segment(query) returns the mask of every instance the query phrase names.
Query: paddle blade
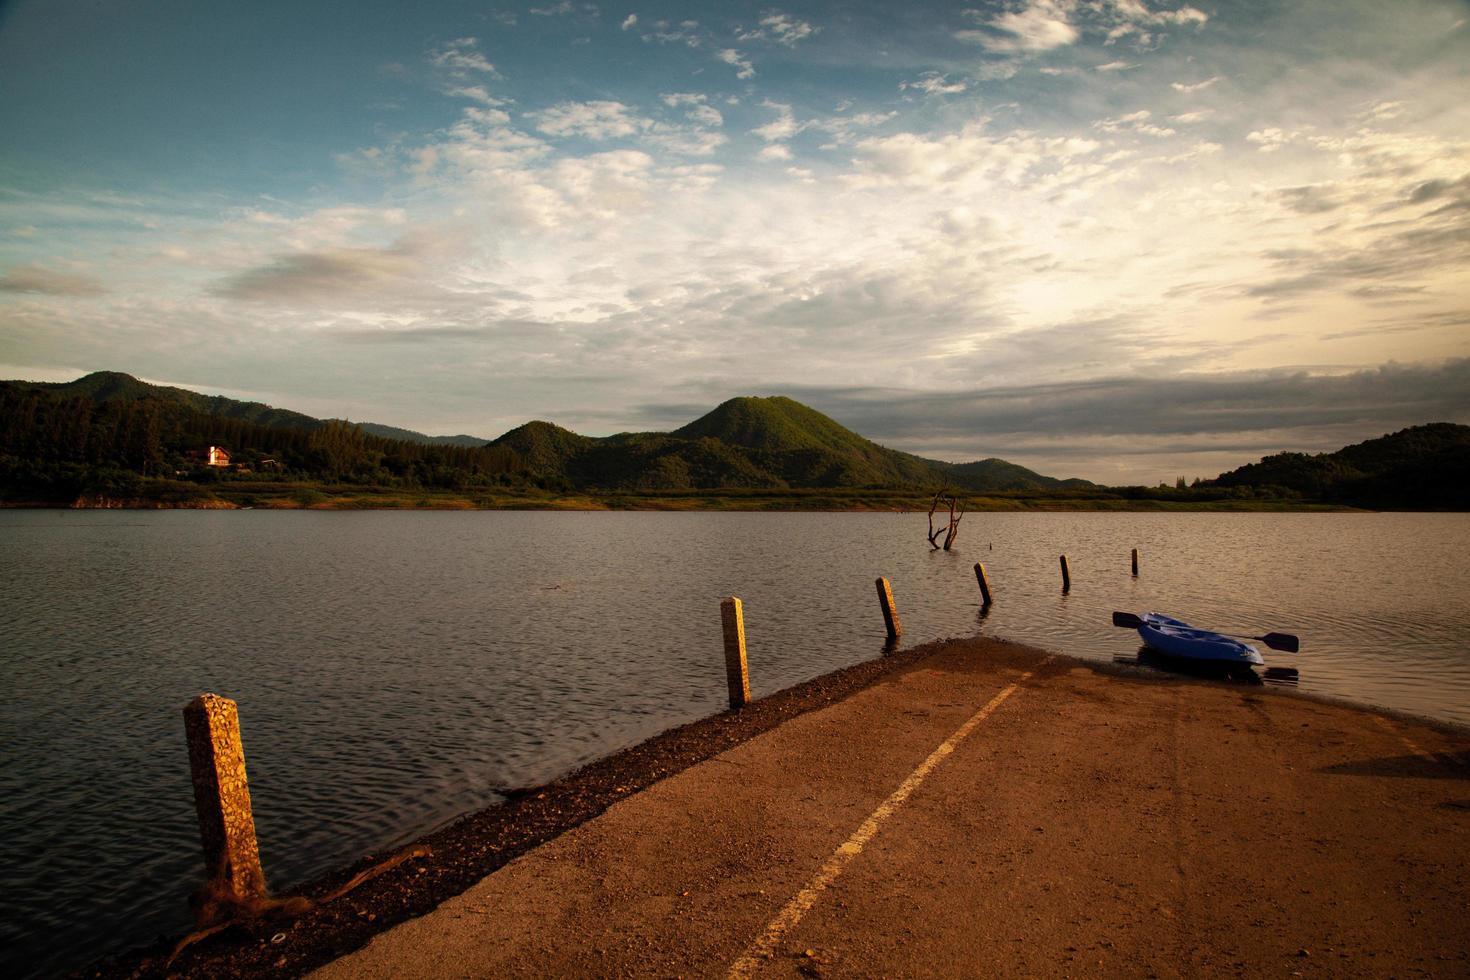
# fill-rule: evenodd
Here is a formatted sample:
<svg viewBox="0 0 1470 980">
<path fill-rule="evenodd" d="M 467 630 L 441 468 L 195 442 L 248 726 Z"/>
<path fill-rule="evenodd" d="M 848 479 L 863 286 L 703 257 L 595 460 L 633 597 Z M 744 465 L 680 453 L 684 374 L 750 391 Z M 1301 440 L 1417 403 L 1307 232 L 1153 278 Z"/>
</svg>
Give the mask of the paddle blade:
<svg viewBox="0 0 1470 980">
<path fill-rule="evenodd" d="M 1299 638 L 1293 635 L 1273 632 L 1259 638 L 1271 649 L 1294 653 L 1299 652 Z"/>
<path fill-rule="evenodd" d="M 1137 615 L 1129 613 L 1116 611 L 1112 613 L 1112 624 L 1116 627 L 1136 629 L 1144 623 Z"/>
</svg>

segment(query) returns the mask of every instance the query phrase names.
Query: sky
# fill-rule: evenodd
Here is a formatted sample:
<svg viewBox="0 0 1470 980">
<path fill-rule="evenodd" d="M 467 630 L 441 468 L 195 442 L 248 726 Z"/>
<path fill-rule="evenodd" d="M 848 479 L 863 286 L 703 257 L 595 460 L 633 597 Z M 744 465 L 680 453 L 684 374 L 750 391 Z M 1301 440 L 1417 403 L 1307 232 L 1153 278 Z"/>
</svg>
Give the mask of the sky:
<svg viewBox="0 0 1470 980">
<path fill-rule="evenodd" d="M 1465 0 L 1024 0 L 896 3 L 282 2 L 275 0 L 10 0 L 0 3 L 0 377 L 61 381 L 102 369 L 320 415 L 489 438 L 536 417 L 591 435 L 679 427 L 733 395 L 791 395 L 887 446 L 953 462 L 998 456 L 1051 475 L 1124 485 L 1207 477 L 1280 450 L 1320 452 L 1430 420 L 1470 423 L 1470 10 Z"/>
</svg>

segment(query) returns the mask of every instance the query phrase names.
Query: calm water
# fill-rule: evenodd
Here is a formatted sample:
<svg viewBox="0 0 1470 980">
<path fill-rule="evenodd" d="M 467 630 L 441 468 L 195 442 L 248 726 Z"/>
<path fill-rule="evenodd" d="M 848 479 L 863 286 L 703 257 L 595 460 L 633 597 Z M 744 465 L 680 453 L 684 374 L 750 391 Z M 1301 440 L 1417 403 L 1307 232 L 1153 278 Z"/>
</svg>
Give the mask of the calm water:
<svg viewBox="0 0 1470 980">
<path fill-rule="evenodd" d="M 538 513 L 9 512 L 0 512 L 0 626 L 6 671 L 0 702 L 0 969 L 50 973 L 188 924 L 186 896 L 202 875 L 180 710 L 199 691 L 217 691 L 239 702 L 262 856 L 272 887 L 279 891 L 497 799 L 497 789 L 540 782 L 674 725 L 723 710 L 725 698 L 718 599 L 735 593 L 745 601 L 752 691 L 758 696 L 880 653 L 884 634 L 872 584 L 879 573 L 891 578 L 908 644 L 981 630 L 1101 660 L 1134 652 L 1137 634 L 1109 627 L 1111 610 L 1157 610 L 1217 628 L 1300 633 L 1304 651 L 1267 660 L 1301 668 L 1301 688 L 1470 724 L 1470 515 L 970 514 L 954 554 L 928 550 L 925 515 Z M 982 619 L 971 566 L 985 561 L 997 602 Z M 1070 557 L 1074 589 L 1061 595 L 1057 555 Z M 1142 576 L 1130 578 L 1127 554 L 1142 551 Z"/>
</svg>

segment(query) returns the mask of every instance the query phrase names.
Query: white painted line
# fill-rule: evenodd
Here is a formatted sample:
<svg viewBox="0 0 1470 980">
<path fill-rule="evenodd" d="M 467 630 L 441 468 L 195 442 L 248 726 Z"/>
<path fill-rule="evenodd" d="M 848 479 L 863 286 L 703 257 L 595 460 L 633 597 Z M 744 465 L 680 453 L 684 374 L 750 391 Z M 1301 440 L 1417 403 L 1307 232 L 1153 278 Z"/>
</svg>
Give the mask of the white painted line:
<svg viewBox="0 0 1470 980">
<path fill-rule="evenodd" d="M 997 694 L 929 755 L 826 861 L 807 885 L 786 904 L 728 971 L 727 978 L 735 980 L 751 977 L 762 962 L 769 959 L 783 936 L 795 926 L 812 907 L 822 892 L 838 878 L 845 868 L 875 836 L 882 823 L 897 810 L 920 784 L 975 728 L 998 708 L 1033 673 L 1025 672 L 1020 679 Z"/>
</svg>

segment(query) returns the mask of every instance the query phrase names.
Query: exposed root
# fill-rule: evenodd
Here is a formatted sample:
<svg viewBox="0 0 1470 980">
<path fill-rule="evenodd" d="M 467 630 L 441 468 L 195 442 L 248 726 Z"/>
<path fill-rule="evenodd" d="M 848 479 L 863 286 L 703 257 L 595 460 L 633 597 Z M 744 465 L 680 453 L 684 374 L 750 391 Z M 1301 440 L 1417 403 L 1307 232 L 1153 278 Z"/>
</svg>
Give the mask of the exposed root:
<svg viewBox="0 0 1470 980">
<path fill-rule="evenodd" d="M 338 889 L 316 900 L 316 904 L 323 904 L 333 901 L 371 879 L 378 876 L 404 862 L 419 857 L 428 857 L 432 855 L 431 849 L 426 845 L 412 845 L 378 864 L 359 873 Z"/>
<path fill-rule="evenodd" d="M 342 886 L 323 896 L 313 899 L 302 896 L 239 898 L 221 881 L 207 881 L 195 895 L 196 923 L 202 927 L 182 938 L 172 951 L 165 963 L 166 970 L 187 947 L 234 926 L 280 917 L 295 918 L 318 906 L 332 902 L 372 879 L 409 860 L 433 855 L 428 845 L 417 844 L 404 849 L 356 875 Z"/>
</svg>

